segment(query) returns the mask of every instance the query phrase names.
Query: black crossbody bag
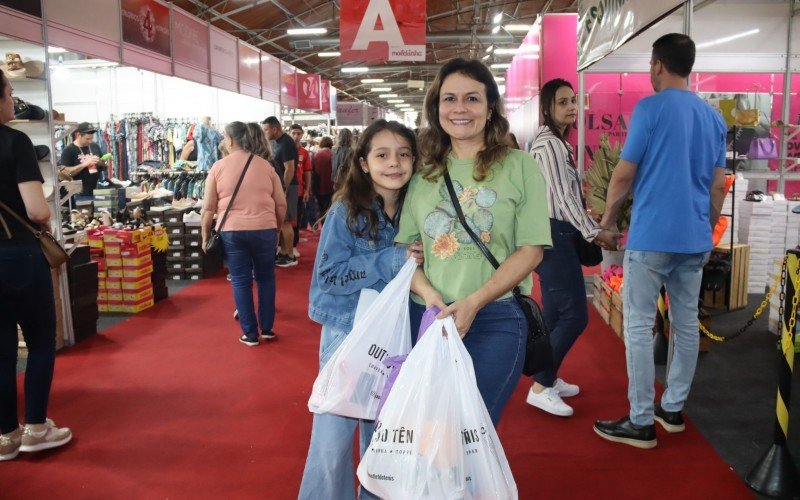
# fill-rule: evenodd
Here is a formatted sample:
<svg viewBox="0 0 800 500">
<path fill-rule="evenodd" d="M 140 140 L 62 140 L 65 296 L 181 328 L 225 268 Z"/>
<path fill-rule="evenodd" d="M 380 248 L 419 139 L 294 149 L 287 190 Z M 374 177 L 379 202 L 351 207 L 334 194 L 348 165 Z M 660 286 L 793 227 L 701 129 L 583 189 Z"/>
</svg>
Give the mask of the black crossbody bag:
<svg viewBox="0 0 800 500">
<path fill-rule="evenodd" d="M 220 233 L 224 226 L 231 208 L 234 202 L 254 155 L 250 154 L 240 177 L 224 214 L 218 230 L 212 229 L 205 249 L 205 253 L 210 256 L 214 256 L 218 254 L 222 253 L 222 245 Z"/>
<path fill-rule="evenodd" d="M 525 360 L 522 373 L 528 377 L 552 367 L 552 350 L 549 338 L 550 334 L 543 319 L 540 307 L 531 297 L 522 294 L 519 286 L 515 286 L 512 292 L 526 319 L 528 327 Z M 500 264 L 483 242 L 475 233 L 466 221 L 448 171 L 445 171 L 444 176 L 445 183 L 455 210 L 461 224 L 476 245 L 495 269 L 499 268 Z"/>
</svg>

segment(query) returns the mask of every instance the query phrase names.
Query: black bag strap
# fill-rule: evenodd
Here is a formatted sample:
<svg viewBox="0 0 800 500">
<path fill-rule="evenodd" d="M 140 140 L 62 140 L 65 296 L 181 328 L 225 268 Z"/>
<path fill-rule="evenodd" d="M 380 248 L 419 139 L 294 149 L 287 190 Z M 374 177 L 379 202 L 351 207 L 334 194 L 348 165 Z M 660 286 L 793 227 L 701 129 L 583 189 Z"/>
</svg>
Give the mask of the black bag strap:
<svg viewBox="0 0 800 500">
<path fill-rule="evenodd" d="M 238 193 L 244 178 L 247 172 L 254 155 L 251 153 L 245 165 L 242 173 L 238 181 L 230 201 L 227 206 L 224 215 L 217 232 L 221 232 L 224 226 L 228 216 L 230 210 L 233 204 Z"/>
<path fill-rule="evenodd" d="M 488 248 L 467 223 L 454 188 L 449 172 L 445 170 L 444 177 L 445 183 L 453 205 L 460 222 L 463 227 L 475 244 L 495 269 L 499 268 L 500 264 Z M 515 286 L 512 292 L 515 297 L 522 294 L 519 286 Z"/>
</svg>

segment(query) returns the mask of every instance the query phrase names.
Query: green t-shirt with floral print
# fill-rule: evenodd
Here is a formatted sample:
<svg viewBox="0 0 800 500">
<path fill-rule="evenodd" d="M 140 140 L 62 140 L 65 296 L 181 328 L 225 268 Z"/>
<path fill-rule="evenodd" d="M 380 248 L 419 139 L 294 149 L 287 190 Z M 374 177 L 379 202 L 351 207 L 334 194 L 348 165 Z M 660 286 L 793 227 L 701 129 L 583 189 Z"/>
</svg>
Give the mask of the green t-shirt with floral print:
<svg viewBox="0 0 800 500">
<path fill-rule="evenodd" d="M 483 182 L 476 182 L 473 177 L 474 160 L 448 159 L 448 168 L 455 190 L 468 223 L 501 263 L 519 247 L 528 245 L 550 247 L 552 244 L 548 214 L 545 181 L 535 159 L 522 151 L 512 150 L 505 158 L 492 166 L 491 172 Z M 441 293 L 443 300 L 448 303 L 465 298 L 485 284 L 494 273 L 494 269 L 463 228 L 452 205 L 443 176 L 433 182 L 426 180 L 418 172 L 411 180 L 403 208 L 396 242 L 406 244 L 421 239 L 424 249 L 424 272 L 434 288 Z M 524 294 L 530 294 L 532 280 L 529 275 L 520 285 Z M 511 297 L 511 292 L 500 298 Z"/>
</svg>

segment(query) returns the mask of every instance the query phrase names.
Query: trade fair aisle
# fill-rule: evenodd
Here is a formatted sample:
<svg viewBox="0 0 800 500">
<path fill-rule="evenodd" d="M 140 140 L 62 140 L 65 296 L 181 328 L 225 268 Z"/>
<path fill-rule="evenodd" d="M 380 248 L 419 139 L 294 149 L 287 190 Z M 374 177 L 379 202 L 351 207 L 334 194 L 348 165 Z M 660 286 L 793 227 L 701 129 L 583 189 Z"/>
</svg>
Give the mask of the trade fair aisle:
<svg viewBox="0 0 800 500">
<path fill-rule="evenodd" d="M 238 326 L 230 316 L 234 308 L 230 285 L 222 274 L 192 285 L 147 310 L 58 354 L 49 414 L 58 424 L 72 427 L 75 441 L 60 449 L 21 457 L 2 465 L 2 498 L 147 497 L 296 499 L 310 435 L 311 417 L 306 405 L 317 370 L 319 327 L 306 317 L 313 243 L 300 246 L 303 257 L 299 266 L 277 270 L 278 288 L 277 341 L 249 349 L 238 342 Z M 592 432 L 593 419 L 618 417 L 627 411 L 625 363 L 623 345 L 592 309 L 590 327 L 576 345 L 563 370 L 565 379 L 581 384 L 583 395 L 570 400 L 577 415 L 567 420 L 542 414 L 524 402 L 529 382 L 522 379 L 501 421 L 499 432 L 522 498 L 645 498 L 668 491 L 675 498 L 750 498 L 747 488 L 691 423 L 684 435 L 659 434 L 659 446 L 653 450 L 640 450 L 603 441 Z"/>
</svg>

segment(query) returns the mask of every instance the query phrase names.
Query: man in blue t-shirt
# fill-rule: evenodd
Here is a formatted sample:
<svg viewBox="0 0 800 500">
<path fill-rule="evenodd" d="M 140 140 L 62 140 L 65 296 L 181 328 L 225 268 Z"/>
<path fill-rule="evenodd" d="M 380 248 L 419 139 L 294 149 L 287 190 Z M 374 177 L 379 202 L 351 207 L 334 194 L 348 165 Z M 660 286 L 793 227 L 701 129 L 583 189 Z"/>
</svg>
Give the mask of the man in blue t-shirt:
<svg viewBox="0 0 800 500">
<path fill-rule="evenodd" d="M 699 340 L 698 303 L 703 267 L 712 248 L 712 229 L 717 222 L 725 195 L 725 168 L 726 126 L 720 114 L 689 90 L 687 80 L 695 60 L 695 43 L 683 34 L 667 34 L 653 44 L 650 66 L 651 81 L 656 94 L 641 100 L 634 110 L 627 139 L 609 186 L 606 211 L 600 226 L 613 229 L 622 203 L 633 187 L 633 212 L 625 257 L 624 316 L 630 411 L 629 415 L 618 420 L 595 422 L 594 429 L 603 438 L 641 448 L 651 448 L 657 445 L 654 420 L 668 432 L 680 432 L 685 429 L 681 412 L 688 395 L 696 367 Z M 664 285 L 669 295 L 674 352 L 668 378 L 668 387 L 658 404 L 654 404 L 653 326 L 659 292 Z"/>
</svg>

